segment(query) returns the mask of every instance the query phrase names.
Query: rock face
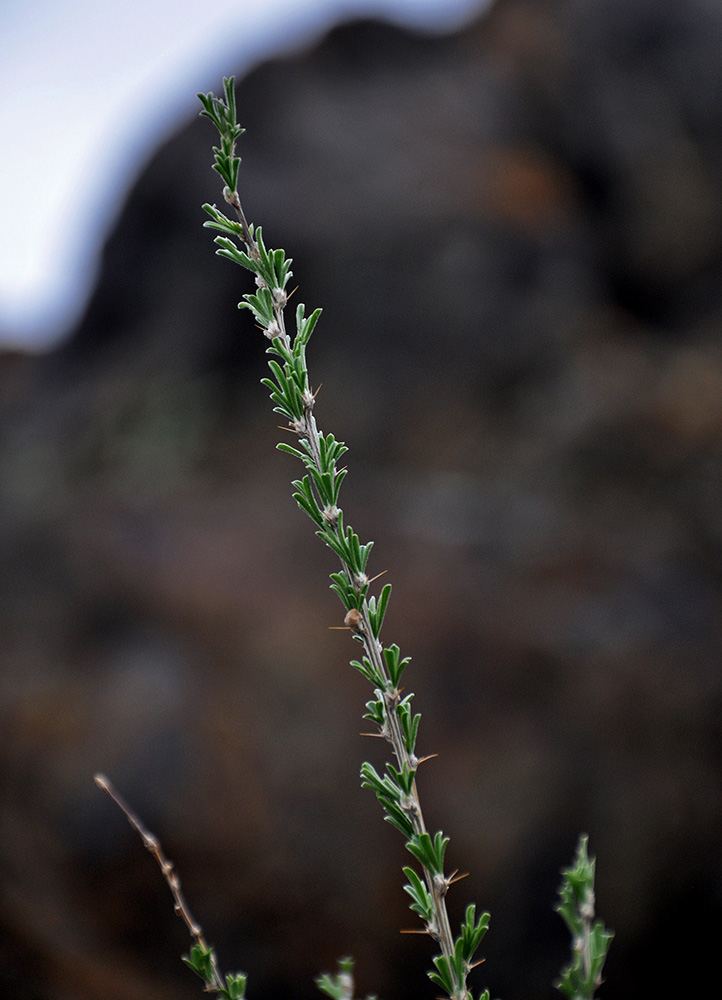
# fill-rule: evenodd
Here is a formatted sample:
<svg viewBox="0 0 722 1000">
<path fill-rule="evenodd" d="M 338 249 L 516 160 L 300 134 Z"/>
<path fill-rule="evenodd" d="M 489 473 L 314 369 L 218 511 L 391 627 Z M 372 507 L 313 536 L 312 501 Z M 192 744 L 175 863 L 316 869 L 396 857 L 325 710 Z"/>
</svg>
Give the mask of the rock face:
<svg viewBox="0 0 722 1000">
<path fill-rule="evenodd" d="M 385 635 L 415 659 L 408 680 L 423 714 L 419 749 L 441 755 L 419 774 L 430 827 L 450 833 L 449 863 L 472 873 L 449 897 L 454 921 L 470 897 L 493 913 L 478 982 L 507 999 L 548 995 L 569 946 L 552 906 L 559 874 L 584 829 L 597 856 L 599 912 L 617 933 L 608 965 L 607 996 L 701 995 L 713 969 L 722 893 L 722 513 L 722 13 L 704 0 L 499 0 L 489 17 L 453 37 L 418 37 L 378 23 L 354 23 L 333 31 L 313 51 L 262 66 L 238 85 L 246 214 L 295 258 L 300 300 L 325 309 L 310 352 L 319 423 L 351 446 L 342 506 L 361 536 L 377 541 L 371 566 L 395 585 Z M 311 997 L 313 976 L 348 951 L 358 957 L 358 990 L 398 1000 L 428 993 L 429 941 L 397 935 L 415 924 L 400 887 L 404 848 L 356 777 L 364 755 L 380 766 L 381 748 L 357 740 L 366 684 L 345 665 L 354 653 L 326 577 L 336 567 L 288 496 L 293 462 L 273 449 L 279 434 L 259 380 L 264 373 L 263 341 L 235 304 L 250 285 L 245 274 L 214 257 L 199 204 L 221 199 L 210 164 L 211 127 L 198 119 L 160 150 L 139 180 L 106 247 L 99 285 L 83 322 L 64 346 L 42 359 L 5 358 L 0 373 L 2 500 L 1 705 L 0 984 L 16 1000 L 196 997 L 196 984 L 177 959 L 188 943 L 159 875 L 122 818 L 92 784 L 93 771 L 105 770 L 159 836 L 182 873 L 187 896 L 226 968 L 247 970 L 252 997 Z"/>
</svg>

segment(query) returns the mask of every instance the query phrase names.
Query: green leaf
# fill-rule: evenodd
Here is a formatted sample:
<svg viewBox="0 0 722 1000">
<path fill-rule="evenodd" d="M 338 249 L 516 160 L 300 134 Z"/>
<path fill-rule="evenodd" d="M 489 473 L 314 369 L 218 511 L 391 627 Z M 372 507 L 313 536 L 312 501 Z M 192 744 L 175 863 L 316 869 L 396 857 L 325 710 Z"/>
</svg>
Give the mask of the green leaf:
<svg viewBox="0 0 722 1000">
<path fill-rule="evenodd" d="M 331 473 L 318 471 L 315 467 L 309 467 L 309 473 L 318 492 L 321 503 L 325 506 L 335 505 L 333 477 Z"/>
<path fill-rule="evenodd" d="M 275 403 L 274 412 L 278 412 L 288 417 L 289 421 L 292 422 L 298 419 L 298 415 L 294 410 L 292 405 L 288 403 L 287 397 L 282 388 L 280 387 L 269 378 L 261 378 L 261 383 L 271 390 L 270 395 L 271 400 Z M 306 462 L 305 455 L 302 461 Z M 301 439 L 299 443 L 303 446 Z"/>
<path fill-rule="evenodd" d="M 204 948 L 200 943 L 195 943 L 191 948 L 189 956 L 182 956 L 182 961 L 194 972 L 208 984 L 212 983 L 214 979 L 214 951 L 212 947 Z"/>
<path fill-rule="evenodd" d="M 228 974 L 226 977 L 225 989 L 221 990 L 221 995 L 228 1000 L 244 1000 L 247 977 L 244 973 L 237 973 L 235 974 Z"/>
<path fill-rule="evenodd" d="M 294 351 L 298 348 L 299 355 L 309 341 L 322 312 L 320 308 L 315 309 L 308 318 L 305 317 L 305 307 L 302 303 L 298 305 L 296 313 L 296 327 L 297 333 L 294 344 Z"/>
<path fill-rule="evenodd" d="M 315 501 L 310 501 L 303 495 L 299 493 L 294 493 L 293 497 L 296 501 L 300 509 L 310 517 L 313 521 L 319 525 L 324 525 L 323 517 Z"/>
<path fill-rule="evenodd" d="M 285 442 L 279 442 L 276 446 L 277 450 L 284 452 L 302 461 L 305 461 L 307 456 L 297 449 Z"/>
<path fill-rule="evenodd" d="M 440 831 L 435 834 L 433 840 L 427 832 L 413 835 L 406 844 L 407 849 L 423 866 L 434 874 L 443 875 L 444 857 L 449 838 Z"/>
<path fill-rule="evenodd" d="M 338 966 L 339 972 L 334 975 L 323 973 L 314 980 L 318 989 L 333 1000 L 353 1000 L 354 985 L 353 980 L 353 974 L 354 960 L 348 957 L 338 960 Z"/>
<path fill-rule="evenodd" d="M 387 772 L 391 779 L 401 790 L 405 796 L 410 796 L 412 793 L 415 775 L 415 770 L 409 767 L 408 763 L 404 762 L 400 770 L 395 767 L 392 763 L 387 763 L 386 767 Z"/>
<path fill-rule="evenodd" d="M 286 258 L 284 249 L 278 249 L 270 252 L 269 259 L 271 270 L 274 280 L 272 283 L 277 289 L 284 289 L 293 272 L 291 271 L 290 266 L 292 262 L 292 258 Z"/>
<path fill-rule="evenodd" d="M 475 918 L 476 908 L 474 904 L 468 904 L 465 914 L 465 918 L 460 935 L 456 942 L 461 957 L 467 964 L 471 962 L 489 926 L 490 916 L 488 912 L 483 912 L 478 921 Z"/>
<path fill-rule="evenodd" d="M 390 584 L 386 584 L 382 589 L 378 599 L 371 597 L 369 601 L 369 617 L 374 638 L 378 638 L 382 627 L 392 588 Z"/>
<path fill-rule="evenodd" d="M 395 827 L 404 837 L 408 838 L 414 834 L 413 824 L 408 815 L 402 808 L 395 803 L 385 801 L 381 796 L 377 796 L 378 800 L 385 812 L 385 820 Z"/>
<path fill-rule="evenodd" d="M 394 644 L 389 647 L 383 649 L 383 655 L 389 675 L 392 684 L 397 687 L 405 668 L 411 660 L 409 656 L 401 660 L 400 657 L 400 650 L 398 645 Z"/>
<path fill-rule="evenodd" d="M 336 472 L 334 471 L 333 475 L 332 490 L 332 504 L 336 506 L 338 505 L 340 490 L 342 484 L 347 474 L 347 469 L 343 469 Z"/>
<path fill-rule="evenodd" d="M 404 886 L 404 890 L 408 893 L 412 900 L 410 907 L 416 913 L 426 922 L 431 922 L 433 915 L 433 902 L 427 888 L 413 868 L 406 866 L 403 871 L 409 881 L 408 885 Z"/>
<path fill-rule="evenodd" d="M 395 801 L 399 800 L 401 796 L 401 791 L 392 779 L 387 776 L 381 777 L 373 766 L 369 762 L 364 762 L 361 767 L 362 787 L 366 787 L 371 789 L 378 795 L 382 795 L 389 797 Z"/>
<path fill-rule="evenodd" d="M 386 721 L 386 712 L 383 700 L 371 700 L 366 703 L 367 711 L 362 718 L 368 719 L 375 723 L 381 729 L 385 728 Z M 352 665 L 355 665 L 370 680 L 371 678 L 358 661 L 353 661 Z M 369 661 L 364 658 L 365 662 Z"/>
<path fill-rule="evenodd" d="M 373 790 L 386 815 L 385 819 L 393 825 L 407 838 L 414 836 L 413 824 L 408 814 L 400 804 L 402 792 L 388 774 L 381 778 L 370 763 L 365 762 L 361 767 L 362 786 Z"/>
<path fill-rule="evenodd" d="M 249 270 L 247 262 L 248 258 L 228 237 L 222 236 L 217 236 L 214 240 L 218 248 L 215 253 L 219 256 L 222 256 L 243 267 Z M 252 298 L 252 296 L 245 295 L 244 299 Z"/>
<path fill-rule="evenodd" d="M 354 660 L 350 661 L 350 665 L 361 673 L 371 683 L 378 687 L 383 686 L 383 678 L 379 677 L 375 667 L 368 658 L 364 656 L 361 662 Z"/>
<path fill-rule="evenodd" d="M 340 571 L 342 572 L 329 574 L 332 581 L 331 588 L 339 597 L 342 603 L 347 610 L 356 607 L 356 596 L 345 571 Z"/>
<path fill-rule="evenodd" d="M 330 529 L 325 528 L 316 532 L 316 533 L 324 542 L 328 546 L 336 553 L 343 562 L 348 562 L 347 557 L 347 552 L 343 541 L 339 540 L 336 536 Z"/>
<path fill-rule="evenodd" d="M 420 714 L 414 715 L 411 711 L 410 704 L 413 694 L 409 694 L 398 704 L 396 710 L 401 726 L 406 750 L 410 754 L 414 754 L 418 730 L 421 718 Z"/>
<path fill-rule="evenodd" d="M 208 228 L 231 234 L 237 236 L 242 236 L 243 229 L 240 223 L 230 219 L 213 205 L 206 203 L 202 205 L 202 209 L 210 215 L 212 221 L 207 221 L 203 223 L 204 228 Z"/>
<path fill-rule="evenodd" d="M 439 985 L 449 996 L 453 996 L 455 992 L 455 985 L 450 965 L 446 957 L 440 955 L 433 958 L 433 962 L 437 971 L 428 973 L 429 978 L 437 985 Z"/>
<path fill-rule="evenodd" d="M 239 303 L 239 308 L 246 308 L 250 309 L 259 325 L 266 329 L 275 321 L 273 300 L 269 288 L 263 287 L 255 294 L 244 294 L 242 303 Z M 239 253 L 232 254 L 221 249 L 216 253 L 241 263 L 238 259 Z M 217 240 L 223 239 L 219 236 Z"/>
<path fill-rule="evenodd" d="M 258 227 L 255 231 L 254 236 L 257 246 L 258 255 L 257 272 L 263 279 L 270 289 L 283 290 L 292 273 L 290 269 L 291 259 L 285 257 L 285 251 L 281 249 L 268 251 L 263 240 L 262 228 Z"/>
</svg>

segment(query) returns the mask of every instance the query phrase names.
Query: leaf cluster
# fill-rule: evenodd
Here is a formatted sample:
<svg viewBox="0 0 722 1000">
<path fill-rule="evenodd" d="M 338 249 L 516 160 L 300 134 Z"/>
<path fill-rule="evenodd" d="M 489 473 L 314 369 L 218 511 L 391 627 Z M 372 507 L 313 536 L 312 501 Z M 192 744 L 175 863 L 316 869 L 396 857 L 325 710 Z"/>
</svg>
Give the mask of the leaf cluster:
<svg viewBox="0 0 722 1000">
<path fill-rule="evenodd" d="M 352 958 L 346 957 L 338 960 L 338 972 L 335 974 L 323 973 L 316 978 L 315 982 L 319 990 L 332 1000 L 353 1000 L 354 990 L 353 970 L 355 962 Z"/>
<path fill-rule="evenodd" d="M 455 941 L 453 953 L 449 956 L 441 955 L 432 959 L 437 971 L 429 973 L 429 978 L 451 996 L 455 996 L 455 984 L 465 982 L 466 977 L 474 966 L 473 958 L 488 927 L 490 917 L 488 913 L 484 913 L 476 920 L 474 904 L 468 904 L 460 934 Z M 479 995 L 479 1000 L 489 1000 L 489 991 L 485 990 Z"/>
<path fill-rule="evenodd" d="M 231 973 L 226 975 L 224 980 L 219 977 L 214 949 L 197 941 L 192 947 L 188 956 L 182 956 L 183 962 L 204 981 L 206 991 L 214 993 L 225 1000 L 244 1000 L 247 977 L 244 973 Z"/>
<path fill-rule="evenodd" d="M 220 136 L 220 147 L 213 147 L 215 161 L 213 167 L 220 175 L 229 191 L 236 191 L 238 176 L 241 159 L 235 155 L 235 142 L 245 130 L 237 124 L 234 83 L 234 77 L 223 78 L 224 99 L 219 99 L 212 93 L 197 95 L 203 105 L 202 116 L 209 118 L 216 127 Z"/>
</svg>

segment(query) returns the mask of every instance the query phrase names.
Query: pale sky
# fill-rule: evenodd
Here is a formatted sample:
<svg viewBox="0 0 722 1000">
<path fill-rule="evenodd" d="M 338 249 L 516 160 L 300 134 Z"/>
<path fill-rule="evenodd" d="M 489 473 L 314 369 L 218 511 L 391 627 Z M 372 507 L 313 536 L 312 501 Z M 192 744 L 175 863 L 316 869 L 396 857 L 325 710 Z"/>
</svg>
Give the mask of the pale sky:
<svg viewBox="0 0 722 1000">
<path fill-rule="evenodd" d="M 191 0 L 1 0 L 0 5 L 0 134 L 3 138 L 0 162 L 0 348 L 18 346 L 36 351 L 57 342 L 80 316 L 95 279 L 98 251 L 140 166 L 160 141 L 197 111 L 196 91 L 217 90 L 222 76 L 281 50 L 309 41 L 344 16 L 377 14 L 407 25 L 450 30 L 486 6 L 483 0 Z"/>
</svg>

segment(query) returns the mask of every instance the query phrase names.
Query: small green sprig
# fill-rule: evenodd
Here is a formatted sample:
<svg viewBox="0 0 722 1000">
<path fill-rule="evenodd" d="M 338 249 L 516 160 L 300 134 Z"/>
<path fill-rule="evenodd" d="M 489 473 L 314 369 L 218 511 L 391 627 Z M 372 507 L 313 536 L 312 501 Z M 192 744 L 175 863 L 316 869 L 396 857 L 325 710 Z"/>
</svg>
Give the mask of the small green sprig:
<svg viewBox="0 0 722 1000">
<path fill-rule="evenodd" d="M 244 1000 L 247 977 L 244 973 L 226 974 L 224 983 L 219 977 L 214 949 L 203 944 L 197 943 L 192 946 L 189 956 L 182 956 L 182 961 L 204 981 L 206 991 L 214 993 L 225 1000 Z"/>
<path fill-rule="evenodd" d="M 315 981 L 319 990 L 332 1000 L 354 1000 L 354 980 L 353 976 L 354 960 L 348 956 L 338 960 L 338 972 L 335 974 L 323 973 L 317 977 Z"/>
<path fill-rule="evenodd" d="M 203 104 L 201 115 L 209 118 L 217 128 L 220 136 L 221 147 L 213 147 L 214 159 L 213 169 L 217 171 L 224 182 L 224 199 L 233 206 L 239 216 L 239 223 L 233 223 L 218 211 L 214 220 L 214 227 L 230 234 L 242 234 L 247 243 L 252 241 L 252 234 L 246 221 L 237 194 L 237 182 L 241 158 L 235 155 L 235 145 L 237 140 L 245 130 L 236 123 L 236 115 L 234 78 L 223 78 L 224 100 L 216 98 L 212 93 L 197 95 Z"/>
<path fill-rule="evenodd" d="M 411 710 L 412 693 L 402 697 L 399 681 L 409 662 L 396 645 L 383 646 L 380 635 L 391 592 L 390 584 L 383 586 L 378 596 L 369 593 L 373 581 L 366 573 L 373 542 L 364 543 L 346 522 L 338 500 L 347 469 L 339 464 L 347 449 L 344 443 L 318 429 L 314 414 L 315 397 L 308 375 L 306 349 L 321 312 L 318 308 L 307 317 L 303 304 L 296 307 L 294 336 L 286 332 L 285 313 L 292 262 L 282 250 L 267 250 L 260 230 L 247 223 L 236 188 L 240 158 L 235 155 L 235 142 L 243 131 L 237 124 L 233 78 L 223 80 L 224 98 L 200 94 L 204 116 L 211 120 L 220 134 L 220 145 L 214 148 L 214 168 L 224 181 L 223 199 L 234 209 L 236 219 L 229 218 L 214 205 L 202 206 L 210 218 L 204 225 L 223 234 L 216 236 L 217 254 L 247 269 L 255 275 L 256 292 L 245 294 L 239 308 L 249 308 L 268 341 L 270 376 L 261 380 L 269 390 L 274 411 L 287 421 L 286 429 L 296 436 L 296 444 L 280 443 L 277 447 L 303 463 L 305 474 L 293 482 L 295 503 L 314 521 L 317 536 L 340 558 L 340 570 L 331 574 L 331 587 L 346 610 L 344 625 L 363 648 L 363 656 L 351 663 L 375 688 L 365 716 L 392 748 L 394 762 L 388 762 L 382 776 L 367 762 L 361 768 L 362 785 L 374 791 L 388 821 L 404 835 L 408 852 L 419 863 L 421 874 L 411 867 L 404 868 L 411 909 L 421 918 L 423 929 L 441 949 L 428 976 L 454 1000 L 473 1000 L 466 981 L 490 918 L 486 912 L 477 918 L 474 905 L 468 907 L 458 936 L 451 931 L 445 898 L 449 886 L 458 879 L 457 873 L 445 874 L 444 859 L 448 838 L 438 831 L 432 838 L 425 826 L 416 781 L 416 771 L 424 759 L 415 752 L 420 716 Z M 334 1000 L 349 1000 L 346 991 L 348 968 L 335 977 L 321 977 L 318 986 Z M 486 990 L 478 1000 L 489 1000 Z"/>
<path fill-rule="evenodd" d="M 555 985 L 570 1000 L 593 1000 L 595 992 L 602 982 L 602 970 L 613 935 L 604 925 L 602 921 L 595 920 L 595 894 L 594 889 L 595 859 L 588 856 L 587 850 L 588 836 L 581 835 L 572 867 L 562 870 L 563 880 L 559 889 L 559 902 L 555 908 L 565 922 L 572 936 L 572 960 L 562 971 L 561 977 Z"/>
</svg>

